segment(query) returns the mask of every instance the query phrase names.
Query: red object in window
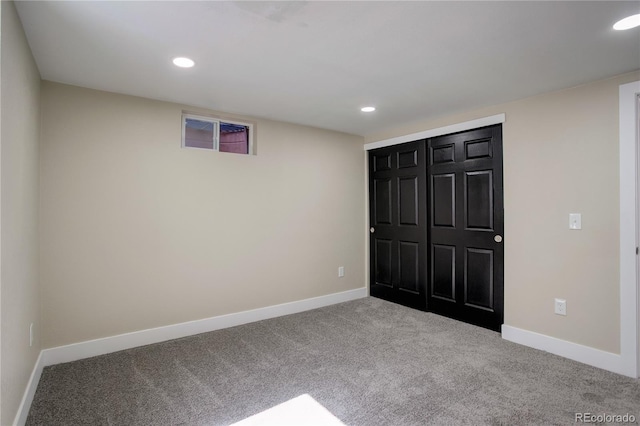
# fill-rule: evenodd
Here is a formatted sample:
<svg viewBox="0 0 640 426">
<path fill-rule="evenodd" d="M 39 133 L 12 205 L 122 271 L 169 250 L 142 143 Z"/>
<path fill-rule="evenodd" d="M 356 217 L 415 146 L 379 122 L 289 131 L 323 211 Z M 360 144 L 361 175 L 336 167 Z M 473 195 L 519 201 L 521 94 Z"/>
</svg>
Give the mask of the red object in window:
<svg viewBox="0 0 640 426">
<path fill-rule="evenodd" d="M 224 152 L 239 153 L 244 154 L 248 154 L 248 149 L 249 145 L 248 140 L 248 129 L 245 129 L 241 131 L 220 132 L 220 136 L 219 151 Z"/>
</svg>

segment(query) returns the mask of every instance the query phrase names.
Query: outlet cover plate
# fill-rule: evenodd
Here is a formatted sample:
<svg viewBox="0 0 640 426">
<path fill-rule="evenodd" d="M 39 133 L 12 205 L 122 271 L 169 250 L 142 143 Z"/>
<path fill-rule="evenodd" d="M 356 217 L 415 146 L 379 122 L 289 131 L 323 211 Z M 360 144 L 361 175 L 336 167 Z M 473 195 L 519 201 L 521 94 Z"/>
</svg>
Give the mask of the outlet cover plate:
<svg viewBox="0 0 640 426">
<path fill-rule="evenodd" d="M 555 314 L 566 316 L 566 300 L 564 299 L 560 299 L 556 298 L 554 301 L 555 305 L 555 309 L 554 310 Z"/>
</svg>

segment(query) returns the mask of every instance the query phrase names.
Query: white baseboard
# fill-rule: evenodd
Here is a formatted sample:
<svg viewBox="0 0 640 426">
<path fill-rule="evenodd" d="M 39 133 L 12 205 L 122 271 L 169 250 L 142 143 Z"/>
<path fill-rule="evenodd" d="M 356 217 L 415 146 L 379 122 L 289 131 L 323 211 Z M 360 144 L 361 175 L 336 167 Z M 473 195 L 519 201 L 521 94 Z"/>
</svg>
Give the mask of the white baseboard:
<svg viewBox="0 0 640 426">
<path fill-rule="evenodd" d="M 624 368 L 624 364 L 621 355 L 604 351 L 541 334 L 506 325 L 502 325 L 502 338 L 509 341 L 541 350 L 599 368 L 635 378 L 636 377 Z"/>
<path fill-rule="evenodd" d="M 297 313 L 352 300 L 368 297 L 368 288 L 364 287 L 358 289 L 251 310 L 193 321 L 139 331 L 98 339 L 42 350 L 34 368 L 18 412 L 15 419 L 14 424 L 20 426 L 24 425 L 41 375 L 44 367 L 110 353 L 156 343 L 263 320 Z"/>
<path fill-rule="evenodd" d="M 29 411 L 44 367 L 42 352 L 41 352 L 38 357 L 35 365 L 33 369 L 25 391 L 13 423 L 15 425 L 25 425 Z"/>
</svg>

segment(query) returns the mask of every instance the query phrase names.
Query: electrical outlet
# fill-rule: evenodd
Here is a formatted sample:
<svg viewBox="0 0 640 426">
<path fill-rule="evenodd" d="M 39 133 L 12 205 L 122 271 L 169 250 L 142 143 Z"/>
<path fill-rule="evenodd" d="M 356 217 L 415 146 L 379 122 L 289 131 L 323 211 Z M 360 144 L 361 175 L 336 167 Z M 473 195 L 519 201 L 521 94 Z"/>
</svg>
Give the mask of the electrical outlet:
<svg viewBox="0 0 640 426">
<path fill-rule="evenodd" d="M 29 329 L 29 344 L 31 348 L 33 345 L 34 337 L 33 328 L 34 330 L 34 325 L 35 324 L 31 323 Z"/>
<path fill-rule="evenodd" d="M 345 273 L 344 266 L 340 266 L 338 269 L 338 277 L 344 277 Z"/>
<path fill-rule="evenodd" d="M 566 300 L 556 298 L 555 301 L 555 311 L 554 309 L 555 314 L 566 316 L 567 315 L 566 306 Z"/>
</svg>

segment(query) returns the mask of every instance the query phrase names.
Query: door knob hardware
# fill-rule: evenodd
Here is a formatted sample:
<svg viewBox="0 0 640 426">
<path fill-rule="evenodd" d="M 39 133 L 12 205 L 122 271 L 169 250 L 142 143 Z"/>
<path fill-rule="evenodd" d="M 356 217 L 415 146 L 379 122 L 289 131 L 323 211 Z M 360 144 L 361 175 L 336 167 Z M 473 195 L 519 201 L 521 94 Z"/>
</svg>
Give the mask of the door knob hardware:
<svg viewBox="0 0 640 426">
<path fill-rule="evenodd" d="M 495 235 L 494 237 L 494 241 L 497 243 L 501 243 L 503 239 L 501 235 Z"/>
<path fill-rule="evenodd" d="M 375 232 L 375 228 L 373 227 L 370 228 L 370 233 L 374 233 Z"/>
</svg>

